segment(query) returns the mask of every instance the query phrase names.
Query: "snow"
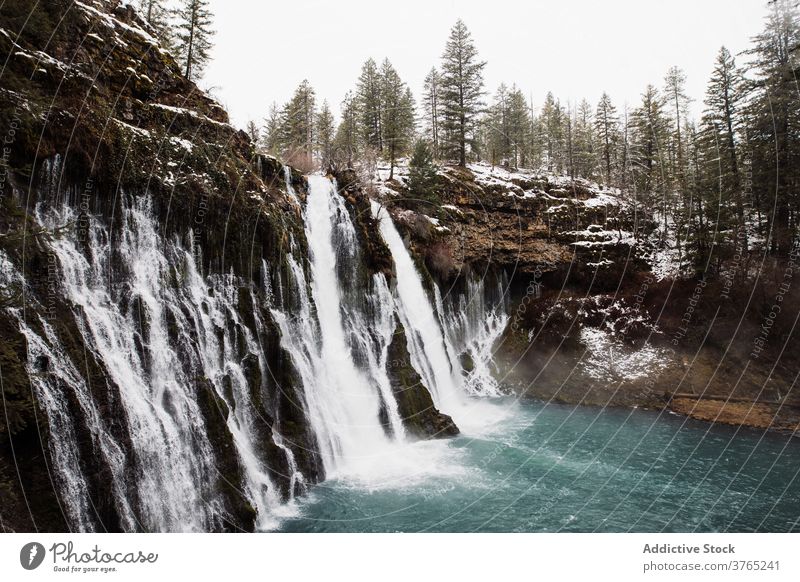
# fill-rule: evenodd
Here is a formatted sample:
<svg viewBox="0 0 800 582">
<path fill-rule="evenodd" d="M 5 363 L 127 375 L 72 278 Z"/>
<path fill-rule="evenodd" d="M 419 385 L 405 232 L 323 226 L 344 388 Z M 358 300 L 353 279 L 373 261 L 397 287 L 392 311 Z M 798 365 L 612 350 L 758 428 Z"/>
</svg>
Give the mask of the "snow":
<svg viewBox="0 0 800 582">
<path fill-rule="evenodd" d="M 188 152 L 193 152 L 194 145 L 191 141 L 181 138 L 172 136 L 168 139 L 174 144 L 182 148 Z"/>
<path fill-rule="evenodd" d="M 151 103 L 149 106 L 166 110 L 176 114 L 177 115 L 188 115 L 201 121 L 228 128 L 233 128 L 230 124 L 217 121 L 209 118 L 192 109 L 177 107 L 159 103 Z"/>
<path fill-rule="evenodd" d="M 134 126 L 126 123 L 118 119 L 112 118 L 112 120 L 118 125 L 129 131 L 138 135 L 142 137 L 150 138 L 152 137 L 151 133 L 147 130 L 140 128 Z"/>
<path fill-rule="evenodd" d="M 639 380 L 658 373 L 666 366 L 669 359 L 666 351 L 652 346 L 648 344 L 638 349 L 631 348 L 615 338 L 612 332 L 598 328 L 584 327 L 580 332 L 580 338 L 587 350 L 579 366 L 589 376 L 600 381 Z"/>
<path fill-rule="evenodd" d="M 126 24 L 120 21 L 109 14 L 101 11 L 94 7 L 86 4 L 78 0 L 74 0 L 74 4 L 80 8 L 85 12 L 92 15 L 97 16 L 106 27 L 113 29 L 118 28 L 136 35 L 140 37 L 148 43 L 152 45 L 158 45 L 157 41 L 148 33 L 139 27 Z"/>
<path fill-rule="evenodd" d="M 4 252 L 0 249 L 0 288 L 7 291 L 12 285 L 24 285 L 25 282 L 22 276 Z"/>
<path fill-rule="evenodd" d="M 661 281 L 665 279 L 680 277 L 681 269 L 681 254 L 677 239 L 675 234 L 677 230 L 676 226 L 672 217 L 668 216 L 665 224 L 662 216 L 658 214 L 655 216 L 657 227 L 653 234 L 654 237 L 658 237 L 654 249 L 647 258 L 651 266 L 651 270 L 657 281 Z M 666 238 L 662 238 L 665 231 L 667 235 Z"/>
</svg>

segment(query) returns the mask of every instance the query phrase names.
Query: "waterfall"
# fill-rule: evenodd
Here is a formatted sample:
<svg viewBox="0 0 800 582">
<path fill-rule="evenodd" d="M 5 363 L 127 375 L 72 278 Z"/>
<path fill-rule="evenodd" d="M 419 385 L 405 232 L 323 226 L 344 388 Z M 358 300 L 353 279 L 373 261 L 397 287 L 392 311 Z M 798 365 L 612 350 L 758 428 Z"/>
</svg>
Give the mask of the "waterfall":
<svg viewBox="0 0 800 582">
<path fill-rule="evenodd" d="M 127 478 L 135 494 L 123 492 L 125 480 L 112 483 L 118 511 L 123 517 L 124 530 L 204 531 L 219 528 L 227 516 L 214 485 L 218 473 L 207 427 L 199 404 L 198 383 L 205 379 L 225 406 L 217 411 L 231 433 L 244 478 L 245 496 L 257 511 L 257 526 L 264 529 L 272 525 L 270 511 L 281 502 L 260 449 L 265 433 L 258 428 L 265 423 L 252 399 L 260 399 L 261 386 L 251 386 L 244 369 L 245 361 L 258 370 L 260 378 L 267 378 L 266 362 L 254 334 L 240 319 L 237 303 L 242 282 L 231 275 L 203 278 L 195 267 L 190 244 L 183 248 L 177 241 L 165 241 L 158 233 L 147 198 L 140 198 L 123 211 L 122 231 L 115 235 L 95 219 L 89 220 L 85 254 L 71 237 L 56 238 L 51 246 L 63 270 L 63 285 L 67 299 L 73 304 L 83 343 L 103 364 L 111 380 L 118 388 L 129 428 L 132 463 Z M 92 422 L 91 430 L 113 470 L 118 464 L 119 453 L 96 421 L 98 414 L 90 409 L 91 398 L 78 398 Z M 58 362 L 54 375 L 80 395 L 87 392 L 68 357 L 57 352 L 48 359 Z M 24 328 L 35 363 L 38 351 L 58 349 L 53 337 L 37 339 L 29 328 Z M 38 217 L 41 222 L 52 228 L 76 220 L 71 208 Z M 127 500 L 135 498 L 140 528 L 135 525 Z M 70 458 L 56 443 L 54 453 L 58 460 Z M 285 448 L 289 465 L 295 463 L 290 451 Z M 54 390 L 48 389 L 48 399 L 56 398 Z M 70 479 L 75 489 L 80 487 L 78 479 Z M 58 410 L 59 402 L 54 400 L 52 408 Z"/>
<path fill-rule="evenodd" d="M 72 312 L 65 317 L 78 336 L 71 339 L 34 309 L 30 322 L 21 310 L 10 309 L 27 341 L 27 374 L 50 427 L 51 473 L 60 487 L 69 525 L 80 532 L 100 529 L 100 511 L 93 505 L 95 496 L 105 494 L 103 511 L 112 507 L 124 531 L 208 531 L 226 528 L 240 498 L 255 509 L 257 529 L 272 529 L 286 513 L 284 499 L 275 484 L 269 456 L 283 455 L 289 502 L 305 491 L 310 480 L 301 472 L 297 447 L 315 445 L 326 477 L 359 480 L 374 486 L 402 482 L 422 470 L 434 472 L 440 463 L 429 454 L 443 447 L 416 446 L 407 436 L 390 377 L 389 349 L 401 323 L 412 362 L 442 413 L 460 415 L 472 395 L 493 395 L 499 393 L 490 372 L 491 347 L 508 321 L 501 309 L 486 304 L 482 281 L 470 282 L 467 297 L 442 298 L 434 283 L 429 293 L 389 215 L 373 202 L 372 209 L 395 263 L 397 277 L 391 287 L 385 274 L 368 272 L 354 221 L 333 180 L 311 175 L 304 204 L 291 187 L 291 173 L 284 171 L 289 196 L 302 210 L 308 259 L 292 238 L 283 268 L 274 270 L 263 260 L 261 286 L 232 273 L 205 275 L 199 269 L 192 232 L 186 241 L 161 235 L 149 197 L 122 197 L 121 219 L 109 225 L 97 218 L 78 214 L 54 183 L 48 183 L 49 210 L 36 209 L 39 224 L 56 233 L 78 223 L 74 236 L 54 235 L 48 242 L 57 280 L 50 292 L 59 293 Z M 296 392 L 315 443 L 289 442 L 282 433 L 278 411 L 266 409 L 274 394 L 265 342 L 272 338 L 273 323 L 299 383 Z M 0 252 L 0 285 L 8 290 L 26 284 L 9 259 Z M 103 386 L 93 385 L 86 373 L 88 359 L 108 380 Z M 105 477 L 101 491 L 86 467 L 99 467 Z M 81 362 L 70 340 L 81 343 L 87 362 Z M 463 354 L 469 354 L 470 370 L 462 368 Z M 224 482 L 238 491 L 223 494 Z"/>
<path fill-rule="evenodd" d="M 396 297 L 397 312 L 405 330 L 412 363 L 431 392 L 437 407 L 449 414 L 457 415 L 465 406 L 467 394 L 482 396 L 498 396 L 501 392 L 491 372 L 492 349 L 507 325 L 508 317 L 501 301 L 492 306 L 486 304 L 483 279 L 469 277 L 467 281 L 467 296 L 459 295 L 454 306 L 446 307 L 437 285 L 432 282 L 433 303 L 429 297 L 414 262 L 388 212 L 378 202 L 372 201 L 372 213 L 378 220 L 381 234 L 392 254 L 397 274 Z M 470 370 L 465 372 L 461 359 L 465 354 L 470 362 Z M 497 296 L 503 297 L 502 287 Z"/>
<path fill-rule="evenodd" d="M 391 296 L 381 274 L 372 279 L 372 289 L 360 289 L 359 294 L 368 294 L 368 306 L 359 305 L 358 298 L 347 292 L 343 279 L 354 278 L 358 260 L 358 242 L 353 224 L 343 199 L 338 194 L 334 183 L 321 176 L 310 176 L 308 196 L 304 213 L 305 229 L 309 252 L 310 281 L 293 255 L 288 258 L 289 272 L 288 291 L 297 301 L 292 313 L 275 310 L 273 314 L 281 330 L 282 341 L 301 379 L 307 414 L 317 439 L 326 474 L 330 477 L 361 470 L 384 452 L 390 440 L 380 421 L 381 407 L 386 410 L 394 437 L 402 440 L 404 433 L 386 371 L 386 351 L 394 329 Z"/>
<path fill-rule="evenodd" d="M 449 414 L 461 408 L 464 403 L 465 394 L 463 390 L 460 368 L 454 368 L 455 363 L 448 354 L 446 339 L 433 306 L 425 290 L 419 273 L 387 211 L 379 203 L 372 201 L 372 213 L 379 221 L 380 231 L 393 256 L 396 272 L 396 294 L 397 312 L 405 330 L 412 365 L 417 370 L 439 409 Z"/>
<path fill-rule="evenodd" d="M 479 396 L 500 396 L 502 392 L 492 370 L 495 345 L 505 330 L 509 320 L 504 301 L 504 292 L 502 279 L 497 281 L 497 287 L 491 301 L 487 301 L 485 285 L 485 279 L 469 275 L 466 284 L 466 294 L 451 295 L 449 305 L 445 305 L 437 287 L 435 293 L 441 324 L 446 333 L 446 342 L 451 359 L 456 358 L 465 360 L 468 367 L 464 385 L 468 393 Z"/>
</svg>

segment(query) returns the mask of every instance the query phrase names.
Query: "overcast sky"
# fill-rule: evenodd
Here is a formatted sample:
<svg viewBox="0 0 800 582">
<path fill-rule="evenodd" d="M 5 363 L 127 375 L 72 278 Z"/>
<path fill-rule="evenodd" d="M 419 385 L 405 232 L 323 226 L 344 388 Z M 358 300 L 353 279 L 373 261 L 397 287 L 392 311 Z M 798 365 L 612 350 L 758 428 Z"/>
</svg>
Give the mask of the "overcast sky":
<svg viewBox="0 0 800 582">
<path fill-rule="evenodd" d="M 761 29 L 766 9 L 762 0 L 549 0 L 400 0 L 390 3 L 349 0 L 210 0 L 215 15 L 216 47 L 203 82 L 228 109 L 234 123 L 242 128 L 248 119 L 262 120 L 273 101 L 283 104 L 305 77 L 316 90 L 319 100 L 327 99 L 336 113 L 344 94 L 354 87 L 363 61 L 371 56 L 380 62 L 387 56 L 418 98 L 427 71 L 439 62 L 451 26 L 461 17 L 471 32 L 482 59 L 486 61 L 485 78 L 487 90 L 492 94 L 500 82 L 515 83 L 540 106 L 548 90 L 565 102 L 587 97 L 593 104 L 606 90 L 620 109 L 624 103 L 635 104 L 647 82 L 661 87 L 666 70 L 673 64 L 685 69 L 694 112 L 698 112 L 716 53 L 722 44 L 735 53 L 748 47 L 750 38 Z"/>
</svg>

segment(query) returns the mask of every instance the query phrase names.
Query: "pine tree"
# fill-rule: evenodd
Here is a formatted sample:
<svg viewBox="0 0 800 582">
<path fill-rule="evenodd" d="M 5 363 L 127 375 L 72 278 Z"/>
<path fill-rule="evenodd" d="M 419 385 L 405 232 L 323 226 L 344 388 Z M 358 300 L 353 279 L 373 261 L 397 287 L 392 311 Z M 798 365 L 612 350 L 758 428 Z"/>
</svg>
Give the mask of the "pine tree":
<svg viewBox="0 0 800 582">
<path fill-rule="evenodd" d="M 563 109 L 552 93 L 548 93 L 541 111 L 541 125 L 542 139 L 545 153 L 547 170 L 551 172 L 561 173 L 565 165 L 565 150 L 564 113 Z"/>
<path fill-rule="evenodd" d="M 343 164 L 352 169 L 354 159 L 358 151 L 359 116 L 357 106 L 357 99 L 352 93 L 348 92 L 341 104 L 341 121 L 337 129 L 335 140 L 335 155 L 337 163 Z"/>
<path fill-rule="evenodd" d="M 722 47 L 719 51 L 711 78 L 709 82 L 704 103 L 706 107 L 702 121 L 702 134 L 706 142 L 712 143 L 717 152 L 719 181 L 719 187 L 724 193 L 724 197 L 734 200 L 739 229 L 744 229 L 745 224 L 743 196 L 739 166 L 737 141 L 741 122 L 739 118 L 742 98 L 742 77 L 736 66 L 734 58 L 726 48 Z M 746 236 L 743 230 L 742 235 Z"/>
<path fill-rule="evenodd" d="M 139 0 L 139 6 L 140 12 L 144 19 L 152 28 L 156 32 L 156 37 L 164 48 L 171 50 L 174 41 L 169 21 L 170 17 L 171 11 L 164 6 L 164 0 Z"/>
<path fill-rule="evenodd" d="M 435 192 L 438 181 L 437 170 L 429 143 L 425 140 L 417 140 L 414 145 L 412 156 L 409 163 L 409 173 L 408 186 L 412 196 L 418 198 L 431 202 L 433 202 L 435 197 Z"/>
<path fill-rule="evenodd" d="M 278 155 L 282 148 L 282 134 L 281 113 L 276 103 L 272 102 L 268 116 L 265 120 L 262 138 L 262 145 L 266 151 L 272 155 Z"/>
<path fill-rule="evenodd" d="M 646 205 L 647 212 L 654 212 L 658 206 L 662 216 L 663 228 L 666 229 L 670 201 L 667 194 L 666 181 L 668 174 L 667 159 L 664 149 L 669 129 L 663 110 L 663 100 L 653 85 L 649 85 L 643 94 L 641 106 L 633 111 L 631 120 L 632 142 L 631 160 L 633 175 L 637 190 L 647 196 Z"/>
<path fill-rule="evenodd" d="M 383 133 L 381 125 L 381 113 L 382 109 L 381 94 L 381 76 L 375 61 L 371 58 L 364 63 L 358 82 L 356 93 L 363 140 L 366 146 L 379 153 L 383 151 Z"/>
<path fill-rule="evenodd" d="M 322 168 L 327 169 L 333 161 L 334 145 L 334 118 L 327 101 L 325 100 L 316 116 L 315 125 L 316 123 L 316 148 L 318 157 Z"/>
<path fill-rule="evenodd" d="M 390 171 L 389 178 L 392 180 L 396 159 L 407 152 L 413 135 L 415 122 L 413 97 L 409 89 L 401 79 L 387 58 L 382 65 L 380 77 L 380 90 L 382 107 L 381 124 L 383 135 L 384 152 L 390 163 Z"/>
<path fill-rule="evenodd" d="M 439 72 L 433 67 L 424 80 L 423 101 L 423 119 L 425 123 L 425 132 L 430 143 L 435 158 L 440 157 L 440 137 L 439 139 L 441 111 L 440 86 L 441 80 Z"/>
<path fill-rule="evenodd" d="M 590 104 L 586 99 L 583 99 L 576 110 L 575 131 L 575 156 L 576 171 L 577 175 L 589 179 L 594 177 L 596 162 L 596 148 L 593 116 Z"/>
<path fill-rule="evenodd" d="M 253 121 L 249 120 L 246 125 L 246 132 L 252 143 L 257 146 L 261 140 L 261 131 L 257 124 Z"/>
<path fill-rule="evenodd" d="M 797 191 L 800 186 L 800 95 L 795 74 L 798 60 L 797 48 L 800 43 L 800 19 L 796 0 L 773 0 L 764 31 L 754 38 L 755 46 L 747 52 L 753 58 L 748 67 L 753 78 L 752 97 L 748 113 L 750 150 L 752 158 L 754 193 L 757 203 L 763 200 L 764 210 L 770 219 L 772 251 L 782 255 L 788 254 L 797 229 L 798 211 Z"/>
<path fill-rule="evenodd" d="M 681 126 L 686 118 L 689 99 L 685 92 L 686 77 L 682 70 L 677 67 L 671 67 L 665 78 L 665 95 L 670 104 L 672 119 L 671 141 L 673 145 L 671 149 L 673 154 L 672 173 L 678 190 L 684 194 L 687 190 L 685 160 L 683 138 L 681 134 Z"/>
<path fill-rule="evenodd" d="M 185 77 L 190 80 L 195 81 L 199 79 L 210 57 L 209 53 L 212 47 L 212 39 L 214 32 L 211 27 L 212 23 L 212 15 L 209 9 L 208 0 L 182 0 L 182 6 L 176 12 L 178 19 L 177 45 L 176 49 L 184 70 Z"/>
<path fill-rule="evenodd" d="M 513 84 L 508 96 L 508 132 L 510 147 L 510 156 L 512 167 L 525 167 L 528 161 L 527 144 L 529 138 L 530 122 L 530 115 L 527 103 L 524 94 Z"/>
<path fill-rule="evenodd" d="M 511 151 L 509 94 L 507 86 L 503 83 L 499 87 L 496 93 L 492 104 L 488 109 L 482 123 L 482 142 L 486 159 L 493 165 L 507 165 L 509 156 Z"/>
<path fill-rule="evenodd" d="M 606 182 L 609 186 L 614 183 L 613 176 L 614 176 L 612 163 L 616 161 L 616 154 L 619 137 L 619 120 L 616 109 L 607 94 L 603 93 L 597 107 L 595 118 L 595 130 L 600 146 L 600 156 L 602 160 Z"/>
<path fill-rule="evenodd" d="M 292 98 L 284 107 L 281 113 L 281 141 L 285 157 L 292 163 L 310 166 L 312 161 L 315 141 L 314 123 L 316 115 L 315 100 L 315 93 L 308 81 L 304 79 L 295 91 Z"/>
<path fill-rule="evenodd" d="M 477 119 L 482 107 L 484 62 L 478 60 L 478 55 L 470 34 L 463 22 L 459 20 L 452 29 L 442 59 L 441 92 L 443 137 L 442 144 L 447 156 L 458 161 L 459 165 L 466 166 L 467 148 L 471 145 Z"/>
</svg>

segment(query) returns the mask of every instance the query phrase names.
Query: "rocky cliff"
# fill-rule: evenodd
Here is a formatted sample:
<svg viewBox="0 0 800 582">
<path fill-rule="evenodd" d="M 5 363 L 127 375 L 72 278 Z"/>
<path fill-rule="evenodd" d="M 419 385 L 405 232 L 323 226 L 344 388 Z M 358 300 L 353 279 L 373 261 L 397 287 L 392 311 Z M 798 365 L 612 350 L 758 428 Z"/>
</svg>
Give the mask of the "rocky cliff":
<svg viewBox="0 0 800 582">
<path fill-rule="evenodd" d="M 182 76 L 173 58 L 158 45 L 150 29 L 127 4 L 121 2 L 48 0 L 34 5 L 14 0 L 0 7 L 0 55 L 3 61 L 0 120 L 5 139 L 0 190 L 0 371 L 5 413 L 0 421 L 0 527 L 5 531 L 122 530 L 190 530 L 237 531 L 265 527 L 266 503 L 281 503 L 325 476 L 294 363 L 282 344 L 275 313 L 294 313 L 298 299 L 287 287 L 294 263 L 308 270 L 302 211 L 307 179 L 272 158 L 258 155 L 246 135 L 232 127 L 223 108 Z M 407 431 L 422 439 L 458 431 L 433 407 L 427 389 L 411 374 L 405 344 L 396 341 L 391 350 L 402 364 L 390 370 L 393 386 L 404 398 L 402 412 Z M 392 276 L 391 257 L 379 237 L 371 236 L 371 216 L 352 198 L 346 202 L 364 242 L 360 281 L 376 273 Z M 156 408 L 137 398 L 130 385 L 149 391 Z M 179 477 L 163 482 L 157 475 L 171 473 Z"/>
<path fill-rule="evenodd" d="M 715 265 L 706 275 L 693 277 L 685 272 L 679 241 L 663 239 L 655 221 L 624 192 L 582 180 L 533 171 L 472 164 L 466 168 L 440 167 L 435 203 L 415 197 L 408 187 L 406 166 L 395 171 L 396 178 L 388 182 L 388 168 L 378 168 L 372 192 L 390 207 L 421 267 L 427 268 L 443 289 L 459 289 L 468 273 L 503 282 L 510 318 L 506 332 L 494 348 L 498 374 L 508 390 L 528 397 L 577 404 L 667 409 L 708 421 L 781 430 L 796 430 L 800 421 L 800 398 L 791 388 L 797 363 L 792 320 L 800 312 L 795 305 L 785 319 L 773 324 L 769 315 L 776 298 L 787 308 L 779 282 L 793 271 L 793 260 L 765 264 L 762 257 L 746 257 L 737 264 Z M 762 350 L 765 327 L 769 329 L 769 348 Z"/>
</svg>

